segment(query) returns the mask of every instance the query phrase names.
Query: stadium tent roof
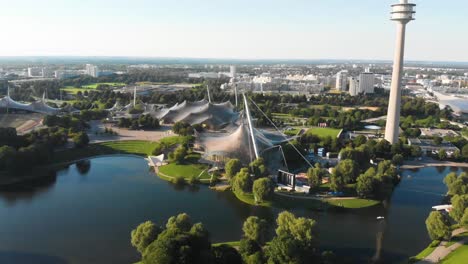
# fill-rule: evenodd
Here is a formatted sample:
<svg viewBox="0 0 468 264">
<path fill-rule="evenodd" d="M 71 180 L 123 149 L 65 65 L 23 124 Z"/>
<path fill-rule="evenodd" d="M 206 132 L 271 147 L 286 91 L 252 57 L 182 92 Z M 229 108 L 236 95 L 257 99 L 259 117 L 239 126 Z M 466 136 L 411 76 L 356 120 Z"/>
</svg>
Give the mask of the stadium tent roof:
<svg viewBox="0 0 468 264">
<path fill-rule="evenodd" d="M 225 126 L 234 122 L 238 119 L 239 113 L 234 111 L 234 107 L 230 102 L 226 102 L 217 104 L 210 103 L 205 100 L 194 102 L 189 102 L 185 101 L 180 104 L 176 104 L 170 108 L 165 108 L 155 112 L 155 116 L 167 123 L 185 122 L 191 124 L 191 125 L 204 123 L 212 128 L 217 129 Z"/>
<path fill-rule="evenodd" d="M 8 108 L 27 111 L 40 113 L 47 114 L 57 114 L 62 111 L 64 111 L 64 109 L 60 108 L 54 108 L 47 105 L 44 100 L 39 100 L 28 104 L 22 103 L 15 101 L 8 96 L 6 96 L 0 99 L 0 108 Z"/>
<path fill-rule="evenodd" d="M 214 155 L 218 156 L 222 156 L 226 158 L 238 158 L 242 163 L 247 164 L 255 159 L 252 141 L 247 121 L 242 120 L 240 125 L 234 130 L 229 133 L 204 133 L 198 134 L 197 143 L 202 146 L 205 152 L 204 157 L 206 158 Z M 280 136 L 270 132 L 266 132 L 255 128 L 253 128 L 256 144 L 260 154 L 261 154 L 266 150 L 285 141 L 284 137 L 280 140 Z"/>
</svg>

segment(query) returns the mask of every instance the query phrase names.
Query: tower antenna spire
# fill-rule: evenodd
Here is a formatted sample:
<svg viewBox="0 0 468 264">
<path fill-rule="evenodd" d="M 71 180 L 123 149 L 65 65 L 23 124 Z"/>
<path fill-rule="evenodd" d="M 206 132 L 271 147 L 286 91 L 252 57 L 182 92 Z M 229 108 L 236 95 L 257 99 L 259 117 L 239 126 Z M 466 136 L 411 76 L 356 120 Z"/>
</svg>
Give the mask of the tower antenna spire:
<svg viewBox="0 0 468 264">
<path fill-rule="evenodd" d="M 408 0 L 400 0 L 398 4 L 392 4 L 391 20 L 397 22 L 397 27 L 396 44 L 394 56 L 394 60 L 391 86 L 385 134 L 385 139 L 392 144 L 398 142 L 399 138 L 400 109 L 401 107 L 401 83 L 403 71 L 404 58 L 405 38 L 406 24 L 413 20 L 415 12 L 413 8 L 417 5 L 408 2 Z"/>
</svg>

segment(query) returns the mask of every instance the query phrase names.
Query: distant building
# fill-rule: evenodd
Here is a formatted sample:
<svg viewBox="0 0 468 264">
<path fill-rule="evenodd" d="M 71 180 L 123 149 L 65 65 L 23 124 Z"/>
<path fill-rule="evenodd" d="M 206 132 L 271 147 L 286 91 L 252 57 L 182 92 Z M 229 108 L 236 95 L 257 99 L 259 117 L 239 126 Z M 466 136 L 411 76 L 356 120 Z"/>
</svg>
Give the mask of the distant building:
<svg viewBox="0 0 468 264">
<path fill-rule="evenodd" d="M 235 78 L 236 76 L 236 66 L 232 65 L 231 67 L 230 65 L 230 77 Z"/>
<path fill-rule="evenodd" d="M 346 91 L 347 89 L 347 85 L 348 71 L 344 70 L 339 72 L 338 72 L 336 76 L 336 89 L 340 91 Z"/>
<path fill-rule="evenodd" d="M 99 70 L 98 66 L 97 66 L 90 64 L 86 64 L 86 68 L 85 70 L 87 75 L 89 75 L 93 77 L 98 77 L 99 75 Z"/>
<path fill-rule="evenodd" d="M 29 67 L 28 70 L 27 76 L 30 77 L 44 77 L 44 68 L 36 67 Z"/>
<path fill-rule="evenodd" d="M 359 80 L 358 80 L 354 77 L 350 77 L 349 80 L 349 94 L 352 96 L 356 96 L 360 94 Z"/>
<path fill-rule="evenodd" d="M 57 70 L 59 71 L 55 71 L 54 76 L 55 74 L 55 78 L 61 79 L 70 78 L 76 77 L 82 75 L 82 73 L 81 71 L 73 70 Z"/>
<path fill-rule="evenodd" d="M 436 145 L 432 139 L 431 139 L 430 139 L 408 138 L 408 145 L 413 146 L 419 146 L 421 149 L 423 156 L 427 155 L 432 153 L 433 155 L 438 153 L 441 149 L 445 150 L 448 156 L 451 157 L 456 150 L 460 151 L 458 148 L 451 143 L 446 141 L 443 141 L 440 145 Z"/>
<path fill-rule="evenodd" d="M 198 78 L 215 79 L 220 78 L 220 74 L 216 72 L 201 72 L 199 73 L 189 73 L 188 76 L 190 78 Z"/>
<path fill-rule="evenodd" d="M 365 72 L 361 73 L 359 77 L 359 89 L 360 93 L 369 94 L 373 94 L 374 92 L 375 78 L 374 73 L 370 72 L 371 71 L 367 68 Z"/>
</svg>

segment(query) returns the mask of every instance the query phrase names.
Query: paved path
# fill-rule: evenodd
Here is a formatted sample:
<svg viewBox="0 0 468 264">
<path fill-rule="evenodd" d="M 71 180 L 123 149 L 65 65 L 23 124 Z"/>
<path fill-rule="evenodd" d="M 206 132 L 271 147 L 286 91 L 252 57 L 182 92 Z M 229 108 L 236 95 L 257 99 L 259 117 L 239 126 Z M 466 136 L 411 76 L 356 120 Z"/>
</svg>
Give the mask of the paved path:
<svg viewBox="0 0 468 264">
<path fill-rule="evenodd" d="M 411 169 L 415 168 L 432 167 L 442 166 L 463 167 L 468 167 L 468 163 L 459 162 L 443 161 L 439 161 L 431 159 L 427 159 L 429 160 L 417 161 L 405 161 L 405 164 L 400 167 L 402 169 Z"/>
<path fill-rule="evenodd" d="M 165 137 L 176 136 L 172 131 L 170 126 L 162 126 L 156 130 L 136 130 L 122 129 L 108 124 L 104 124 L 99 121 L 89 121 L 90 127 L 88 131 L 88 135 L 90 139 L 90 143 L 98 143 L 112 141 L 135 140 L 158 141 Z M 98 134 L 103 132 L 106 128 L 111 129 L 118 134 L 114 135 Z"/>
<path fill-rule="evenodd" d="M 415 263 L 419 264 L 438 263 L 442 260 L 449 254 L 456 249 L 466 243 L 468 243 L 468 238 L 465 238 L 465 239 L 458 241 L 450 246 L 449 247 L 445 247 L 446 243 L 442 242 L 431 254 L 422 260 Z M 457 229 L 452 232 L 452 236 L 455 236 L 462 233 L 467 231 L 467 230 L 463 228 L 458 228 L 460 229 Z"/>
</svg>

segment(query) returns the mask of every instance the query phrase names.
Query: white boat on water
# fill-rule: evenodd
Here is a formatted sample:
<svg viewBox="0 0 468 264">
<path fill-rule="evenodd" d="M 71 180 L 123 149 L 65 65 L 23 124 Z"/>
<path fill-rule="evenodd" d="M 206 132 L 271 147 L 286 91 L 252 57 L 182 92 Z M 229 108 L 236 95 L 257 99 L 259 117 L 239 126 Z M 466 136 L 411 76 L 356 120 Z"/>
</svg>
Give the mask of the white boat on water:
<svg viewBox="0 0 468 264">
<path fill-rule="evenodd" d="M 383 220 L 385 218 L 383 216 L 379 216 L 375 219 L 379 220 Z"/>
</svg>

